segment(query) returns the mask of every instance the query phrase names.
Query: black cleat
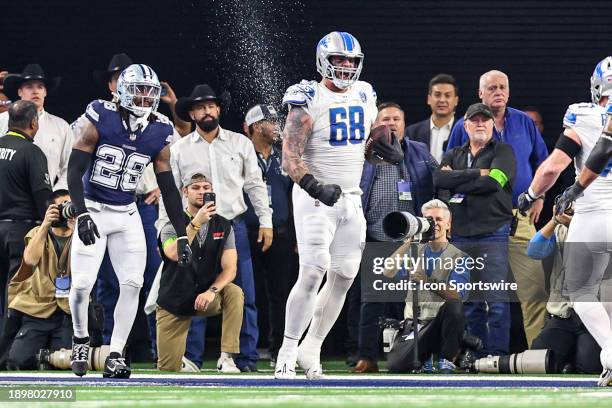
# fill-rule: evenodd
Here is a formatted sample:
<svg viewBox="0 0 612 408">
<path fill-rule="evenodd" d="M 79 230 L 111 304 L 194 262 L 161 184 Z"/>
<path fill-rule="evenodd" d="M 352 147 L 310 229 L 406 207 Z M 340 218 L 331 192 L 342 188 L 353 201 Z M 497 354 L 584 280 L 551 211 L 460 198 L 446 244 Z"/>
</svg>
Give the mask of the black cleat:
<svg viewBox="0 0 612 408">
<path fill-rule="evenodd" d="M 89 345 L 89 337 L 81 338 L 73 337 L 72 347 L 71 362 L 71 367 L 74 374 L 81 377 L 87 374 L 88 367 Z"/>
<path fill-rule="evenodd" d="M 103 374 L 103 378 L 129 378 L 131 374 L 131 370 L 120 353 L 112 352 L 107 357 L 105 362 L 105 366 Z"/>
</svg>

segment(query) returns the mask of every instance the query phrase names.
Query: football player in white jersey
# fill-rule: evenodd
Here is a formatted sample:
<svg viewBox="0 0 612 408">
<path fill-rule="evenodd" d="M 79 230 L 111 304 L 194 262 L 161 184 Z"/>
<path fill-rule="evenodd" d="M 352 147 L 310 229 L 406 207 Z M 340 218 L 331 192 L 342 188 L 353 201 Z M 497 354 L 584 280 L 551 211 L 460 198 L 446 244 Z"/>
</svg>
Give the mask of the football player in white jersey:
<svg viewBox="0 0 612 408">
<path fill-rule="evenodd" d="M 322 81 L 303 81 L 288 88 L 282 102 L 290 107 L 284 131 L 283 156 L 283 168 L 295 183 L 293 191 L 294 215 L 300 262 L 299 277 L 287 300 L 284 341 L 277 358 L 275 377 L 279 379 L 295 379 L 296 360 L 309 379 L 321 378 L 320 355 L 321 345 L 341 311 L 346 295 L 358 271 L 365 238 L 366 224 L 361 206 L 359 185 L 364 161 L 364 142 L 376 117 L 376 94 L 370 84 L 359 80 L 364 58 L 359 42 L 351 34 L 343 32 L 331 32 L 319 41 L 316 52 L 317 69 L 322 77 Z M 399 162 L 404 155 L 393 146 L 381 140 L 374 150 L 387 162 Z M 298 343 L 310 322 L 310 328 L 298 350 Z M 325 285 L 316 295 L 325 274 L 327 278 Z"/>
<path fill-rule="evenodd" d="M 557 213 L 571 210 L 570 204 L 576 200 L 573 210 L 575 214 L 569 229 L 564 254 L 566 277 L 564 284 L 576 312 L 602 349 L 600 359 L 604 369 L 599 384 L 605 386 L 612 383 L 612 286 L 602 282 L 611 258 L 612 244 L 612 177 L 609 151 L 607 157 L 601 139 L 609 138 L 606 121 L 612 112 L 607 112 L 610 105 L 609 99 L 612 94 L 612 57 L 608 57 L 598 63 L 591 78 L 592 103 L 578 103 L 569 106 L 564 118 L 564 130 L 553 152 L 538 169 L 528 190 L 519 197 L 519 210 L 526 211 L 532 203 L 553 185 L 559 175 L 573 159 L 575 164 L 577 182 L 557 199 Z M 586 184 L 580 183 L 587 175 L 593 186 L 585 192 Z"/>
</svg>

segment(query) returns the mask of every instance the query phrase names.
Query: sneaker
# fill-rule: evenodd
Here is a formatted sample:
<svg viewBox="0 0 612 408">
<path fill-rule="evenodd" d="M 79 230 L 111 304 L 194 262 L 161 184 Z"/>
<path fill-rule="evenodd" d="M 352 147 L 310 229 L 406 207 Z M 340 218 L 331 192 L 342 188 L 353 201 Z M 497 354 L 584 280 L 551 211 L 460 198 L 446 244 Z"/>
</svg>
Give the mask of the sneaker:
<svg viewBox="0 0 612 408">
<path fill-rule="evenodd" d="M 103 378 L 129 378 L 131 374 L 131 370 L 120 353 L 116 352 L 111 352 L 107 357 L 105 362 L 105 366 L 103 374 Z"/>
<path fill-rule="evenodd" d="M 302 345 L 299 346 L 298 351 L 297 363 L 304 371 L 307 379 L 312 380 L 316 380 L 324 378 L 323 370 L 320 361 L 320 349 L 316 350 L 308 349 Z"/>
<path fill-rule="evenodd" d="M 183 356 L 182 361 L 182 366 L 180 372 L 200 372 L 199 368 L 195 363 Z"/>
<path fill-rule="evenodd" d="M 71 366 L 73 373 L 80 377 L 84 376 L 87 372 L 88 368 L 89 344 L 89 337 L 87 337 L 80 339 L 76 337 L 73 337 L 71 359 Z"/>
<path fill-rule="evenodd" d="M 423 364 L 422 369 L 423 373 L 432 374 L 434 374 L 437 370 L 433 363 L 433 356 L 430 356 Z"/>
<path fill-rule="evenodd" d="M 217 362 L 217 368 L 218 372 L 223 373 L 240 373 L 241 371 L 236 365 L 231 355 L 222 352 L 220 357 Z"/>
<path fill-rule="evenodd" d="M 448 360 L 441 358 L 438 362 L 438 371 L 443 374 L 451 374 L 455 373 L 456 369 L 456 367 L 453 363 Z"/>
</svg>

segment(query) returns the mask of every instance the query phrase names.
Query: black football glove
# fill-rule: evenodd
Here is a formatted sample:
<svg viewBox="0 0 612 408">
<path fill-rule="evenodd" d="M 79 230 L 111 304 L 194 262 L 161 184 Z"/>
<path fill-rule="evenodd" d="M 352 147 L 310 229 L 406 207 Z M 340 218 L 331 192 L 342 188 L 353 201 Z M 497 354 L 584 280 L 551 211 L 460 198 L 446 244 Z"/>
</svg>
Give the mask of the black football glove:
<svg viewBox="0 0 612 408">
<path fill-rule="evenodd" d="M 333 184 L 321 184 L 310 174 L 305 174 L 299 182 L 300 187 L 306 191 L 313 198 L 318 200 L 328 206 L 333 206 L 339 199 L 342 193 L 340 186 Z"/>
<path fill-rule="evenodd" d="M 556 215 L 560 215 L 564 213 L 572 207 L 574 201 L 578 198 L 582 196 L 585 189 L 577 180 L 573 185 L 569 187 L 560 195 L 555 198 Z"/>
<path fill-rule="evenodd" d="M 82 242 L 86 245 L 91 245 L 95 243 L 95 237 L 101 238 L 96 225 L 88 213 L 83 213 L 78 217 L 77 222 L 77 227 L 78 235 Z"/>
<path fill-rule="evenodd" d="M 519 211 L 521 215 L 525 216 L 533 204 L 538 198 L 539 197 L 534 197 L 530 194 L 529 190 L 527 190 L 519 195 L 518 200 L 518 211 Z"/>
<path fill-rule="evenodd" d="M 182 236 L 177 239 L 177 247 L 178 261 L 179 265 L 184 266 L 189 265 L 192 260 L 192 251 L 189 245 L 187 236 Z"/>
<path fill-rule="evenodd" d="M 400 163 L 404 158 L 404 154 L 402 150 L 399 142 L 392 132 L 392 142 L 390 145 L 383 137 L 373 142 L 372 148 L 375 155 L 379 157 L 384 161 L 391 164 L 396 165 Z"/>
</svg>

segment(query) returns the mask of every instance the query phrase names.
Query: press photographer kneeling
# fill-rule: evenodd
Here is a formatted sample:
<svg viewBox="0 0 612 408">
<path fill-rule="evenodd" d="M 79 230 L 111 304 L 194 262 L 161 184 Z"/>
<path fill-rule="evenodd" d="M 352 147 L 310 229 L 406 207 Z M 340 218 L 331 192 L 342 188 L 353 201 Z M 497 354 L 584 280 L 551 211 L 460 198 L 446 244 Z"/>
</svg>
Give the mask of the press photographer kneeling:
<svg viewBox="0 0 612 408">
<path fill-rule="evenodd" d="M 70 199 L 67 190 L 57 190 L 51 194 L 47 211 L 41 225 L 30 230 L 25 237 L 25 249 L 21 266 L 10 282 L 8 290 L 9 308 L 9 318 L 4 334 L 3 345 L 10 345 L 10 336 L 18 330 L 10 348 L 7 365 L 9 369 L 26 370 L 36 369 L 38 364 L 37 355 L 40 349 L 58 350 L 62 348 L 71 349 L 72 326 L 68 298 L 70 287 L 70 247 L 73 230 L 74 220 L 66 218 L 70 215 L 70 204 L 65 205 Z"/>
<path fill-rule="evenodd" d="M 423 363 L 424 370 L 431 372 L 437 369 L 443 372 L 454 372 L 455 364 L 463 347 L 465 321 L 462 300 L 467 294 L 453 289 L 453 284 L 464 284 L 470 282 L 470 272 L 466 264 L 467 255 L 448 242 L 451 224 L 451 214 L 447 206 L 442 201 L 435 199 L 422 205 L 422 216 L 433 218 L 434 226 L 433 236 L 429 242 L 413 245 L 409 238 L 390 258 L 410 256 L 414 270 L 409 270 L 411 281 L 416 282 L 418 286 L 432 286 L 424 283 L 438 283 L 439 290 L 424 290 L 418 292 L 418 314 L 419 328 L 417 345 L 419 365 Z M 408 291 L 404 316 L 406 319 L 403 334 L 397 336 L 388 355 L 388 368 L 390 372 L 408 372 L 416 369 L 413 356 L 414 352 L 413 322 L 412 291 Z M 401 235 L 409 237 L 423 227 L 412 223 L 414 228 L 403 228 L 402 223 L 388 216 L 389 224 L 385 218 L 385 232 L 392 238 Z M 395 276 L 398 271 L 397 264 L 393 268 L 385 269 L 384 275 L 390 278 Z M 440 359 L 434 362 L 432 358 L 435 353 Z M 398 234 L 398 228 L 404 230 Z"/>
<path fill-rule="evenodd" d="M 239 337 L 243 316 L 244 295 L 240 287 L 232 283 L 237 273 L 237 251 L 231 222 L 215 213 L 215 200 L 211 184 L 203 174 L 195 173 L 183 189 L 183 194 L 187 197 L 188 205 L 184 215 L 187 226 L 187 237 L 193 252 L 192 263 L 183 267 L 178 264 L 177 245 L 177 234 L 169 222 L 160 230 L 159 245 L 164 260 L 156 309 L 157 330 L 158 369 L 166 371 L 181 371 L 182 360 L 186 347 L 186 341 L 192 316 L 210 316 L 222 314 L 221 355 L 217 364 L 218 371 L 229 373 L 239 373 L 232 356 L 239 353 Z"/>
</svg>

